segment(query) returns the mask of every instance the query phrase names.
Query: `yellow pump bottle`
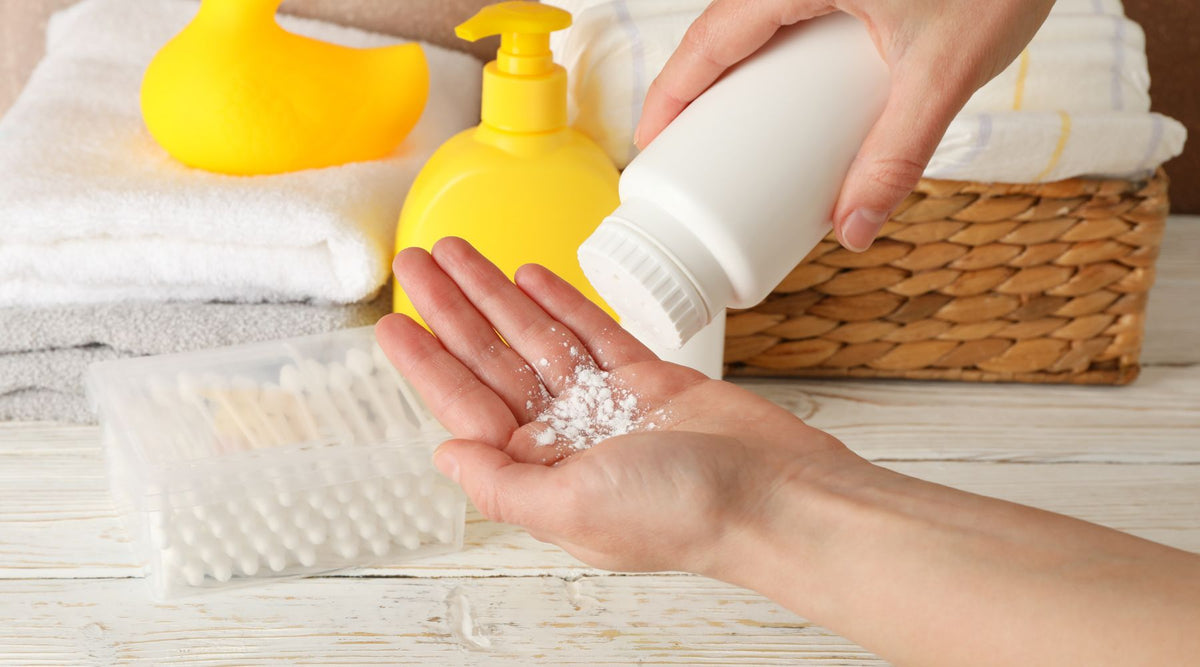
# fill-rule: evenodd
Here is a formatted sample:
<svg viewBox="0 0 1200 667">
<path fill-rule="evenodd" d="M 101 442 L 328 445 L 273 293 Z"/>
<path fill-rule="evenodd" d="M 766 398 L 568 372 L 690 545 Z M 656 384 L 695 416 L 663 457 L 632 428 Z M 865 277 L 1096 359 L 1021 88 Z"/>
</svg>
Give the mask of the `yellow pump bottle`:
<svg viewBox="0 0 1200 667">
<path fill-rule="evenodd" d="M 456 235 L 469 241 L 510 277 L 525 263 L 536 262 L 553 270 L 597 303 L 603 304 L 578 265 L 577 248 L 618 205 L 618 172 L 605 153 L 588 138 L 567 125 L 566 101 L 567 83 L 566 71 L 552 61 L 548 34 L 569 27 L 572 16 L 564 10 L 539 3 L 515 1 L 487 6 L 456 29 L 457 36 L 472 41 L 498 33 L 502 40 L 497 59 L 484 67 L 481 124 L 450 139 L 432 156 L 412 186 L 401 213 L 397 235 L 396 252 L 412 246 L 430 249 L 438 239 Z M 420 320 L 403 290 L 395 289 L 394 309 Z"/>
</svg>

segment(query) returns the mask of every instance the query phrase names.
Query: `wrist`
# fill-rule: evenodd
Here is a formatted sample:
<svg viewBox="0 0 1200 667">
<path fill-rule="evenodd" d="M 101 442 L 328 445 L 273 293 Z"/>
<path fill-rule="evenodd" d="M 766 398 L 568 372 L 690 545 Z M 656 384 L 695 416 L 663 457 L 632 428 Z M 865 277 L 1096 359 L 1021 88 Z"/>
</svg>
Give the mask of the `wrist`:
<svg viewBox="0 0 1200 667">
<path fill-rule="evenodd" d="M 701 574 L 759 592 L 795 610 L 794 600 L 804 600 L 806 610 L 816 599 L 822 564 L 828 562 L 842 534 L 859 521 L 855 518 L 863 509 L 854 498 L 853 490 L 876 483 L 880 474 L 889 475 L 886 471 L 866 461 L 835 441 L 837 446 L 815 453 L 808 453 L 778 462 L 777 470 L 758 502 L 736 517 L 727 517 L 713 556 Z"/>
</svg>

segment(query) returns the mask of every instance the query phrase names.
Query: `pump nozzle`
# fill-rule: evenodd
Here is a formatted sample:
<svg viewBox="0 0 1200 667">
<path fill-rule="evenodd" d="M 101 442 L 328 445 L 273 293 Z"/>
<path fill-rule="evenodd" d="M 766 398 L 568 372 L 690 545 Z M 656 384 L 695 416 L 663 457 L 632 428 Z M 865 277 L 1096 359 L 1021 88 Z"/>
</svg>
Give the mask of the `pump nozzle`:
<svg viewBox="0 0 1200 667">
<path fill-rule="evenodd" d="M 565 10 L 539 2 L 516 0 L 485 6 L 470 19 L 456 28 L 456 33 L 460 38 L 473 41 L 489 36 L 505 33 L 549 33 L 564 29 L 571 25 L 571 14 Z"/>
<path fill-rule="evenodd" d="M 538 2 L 515 0 L 486 6 L 455 29 L 456 36 L 472 42 L 495 34 L 502 37 L 496 60 L 485 68 L 483 111 L 484 123 L 503 130 L 519 132 L 544 132 L 565 126 L 565 109 L 566 91 L 565 72 L 554 63 L 549 44 L 549 34 L 571 26 L 571 14 L 565 10 Z"/>
<path fill-rule="evenodd" d="M 509 1 L 484 7 L 470 19 L 456 27 L 456 35 L 471 42 L 493 35 L 501 35 L 501 43 L 497 59 L 497 66 L 502 73 L 514 75 L 537 75 L 546 73 L 554 66 L 549 46 L 549 33 L 567 28 L 571 25 L 571 15 L 564 10 L 537 2 L 519 1 Z"/>
</svg>

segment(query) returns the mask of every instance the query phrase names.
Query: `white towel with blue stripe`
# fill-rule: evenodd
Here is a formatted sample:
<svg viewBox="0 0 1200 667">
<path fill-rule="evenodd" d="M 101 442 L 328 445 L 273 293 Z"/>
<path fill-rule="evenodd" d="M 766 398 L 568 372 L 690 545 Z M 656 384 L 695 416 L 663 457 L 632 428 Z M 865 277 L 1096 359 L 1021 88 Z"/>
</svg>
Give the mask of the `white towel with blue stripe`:
<svg viewBox="0 0 1200 667">
<path fill-rule="evenodd" d="M 1175 120 L 1151 112 L 1144 32 L 1125 16 L 1120 0 L 1058 0 L 1042 28 L 1015 62 L 976 93 L 947 131 L 925 173 L 927 177 L 990 182 L 1044 182 L 1079 176 L 1139 177 L 1182 152 L 1187 130 Z M 551 37 L 558 59 L 570 72 L 570 102 L 575 126 L 595 139 L 622 168 L 637 154 L 631 141 L 647 88 L 690 25 L 708 3 L 704 0 L 555 0 L 576 15 L 574 27 Z"/>
<path fill-rule="evenodd" d="M 940 179 L 1013 183 L 1043 183 L 1079 176 L 1138 178 L 1146 176 L 1156 167 L 1179 153 L 1186 138 L 1186 130 L 1180 123 L 1159 114 L 1132 112 L 1108 112 L 1022 111 L 1014 112 L 961 114 L 953 120 L 925 171 L 925 177 Z"/>
</svg>

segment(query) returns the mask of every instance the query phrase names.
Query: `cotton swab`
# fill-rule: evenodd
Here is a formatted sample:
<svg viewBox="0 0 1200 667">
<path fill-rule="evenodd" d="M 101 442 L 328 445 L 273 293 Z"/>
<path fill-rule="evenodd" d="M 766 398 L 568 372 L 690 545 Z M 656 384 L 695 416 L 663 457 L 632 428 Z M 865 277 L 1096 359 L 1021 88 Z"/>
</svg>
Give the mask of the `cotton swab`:
<svg viewBox="0 0 1200 667">
<path fill-rule="evenodd" d="M 341 433 L 349 432 L 348 428 L 329 403 L 328 399 L 319 395 L 317 389 L 317 378 L 313 378 L 314 372 L 307 363 L 302 362 L 305 366 L 304 370 L 290 364 L 282 367 L 280 373 L 280 385 L 295 396 L 302 413 L 306 414 L 316 434 L 330 431 Z M 322 425 L 328 427 L 323 430 Z"/>
<path fill-rule="evenodd" d="M 309 439 L 315 439 L 319 437 L 320 429 L 317 421 L 307 404 L 304 394 L 303 381 L 299 370 L 293 365 L 289 364 L 282 367 L 279 374 L 279 383 L 282 390 L 290 400 L 280 400 L 281 411 L 289 417 L 294 423 L 298 423 L 304 434 Z"/>
<path fill-rule="evenodd" d="M 385 555 L 390 551 L 391 543 L 385 536 L 381 538 L 373 539 L 369 541 L 369 546 L 373 554 L 378 557 L 381 557 Z"/>
<path fill-rule="evenodd" d="M 424 409 L 424 405 L 417 397 L 401 374 L 391 363 L 378 345 L 374 345 L 372 349 L 372 355 L 381 380 L 380 384 L 386 388 L 400 393 L 401 399 L 406 408 L 406 414 L 410 415 L 413 424 L 418 430 L 425 423 L 431 420 L 432 416 Z M 389 381 L 381 381 L 386 377 Z"/>
<path fill-rule="evenodd" d="M 277 573 L 282 571 L 287 566 L 287 561 L 285 553 L 279 549 L 273 549 L 266 556 L 266 561 L 270 570 Z"/>
<path fill-rule="evenodd" d="M 196 438 L 196 433 L 200 431 L 189 417 L 188 405 L 180 403 L 180 397 L 163 378 L 155 378 L 150 381 L 148 389 L 151 400 L 163 409 L 155 412 L 156 414 L 170 421 L 172 426 L 164 430 L 170 434 L 177 454 L 183 458 L 192 459 L 200 458 L 207 454 L 203 445 Z"/>
<path fill-rule="evenodd" d="M 377 414 L 384 419 L 386 425 L 385 434 L 400 433 L 406 432 L 405 426 L 400 420 L 407 419 L 406 411 L 394 394 L 390 395 L 392 399 L 390 406 L 385 392 L 381 392 L 374 375 L 374 365 L 369 354 L 355 347 L 346 353 L 346 367 L 358 380 L 357 386 L 361 388 L 368 401 Z"/>
<path fill-rule="evenodd" d="M 203 585 L 205 573 L 203 563 L 198 560 L 189 560 L 181 569 L 181 573 L 189 586 L 196 587 Z"/>
<path fill-rule="evenodd" d="M 203 376 L 200 381 L 206 389 L 201 389 L 199 384 L 185 380 L 185 376 L 181 374 L 179 385 L 180 393 L 184 400 L 204 410 L 204 399 L 208 398 L 220 406 L 223 411 L 233 422 L 244 438 L 243 447 L 254 448 L 263 446 L 261 440 L 250 427 L 238 406 L 234 404 L 223 390 L 225 384 L 220 377 L 212 373 L 208 373 Z"/>
<path fill-rule="evenodd" d="M 248 422 L 252 422 L 258 432 L 263 435 L 267 446 L 280 445 L 288 443 L 289 439 L 284 430 L 284 425 L 277 419 L 273 419 L 266 409 L 266 398 L 263 387 L 249 378 L 242 376 L 233 378 L 233 387 L 238 393 L 237 397 L 243 408 L 243 412 Z"/>
<path fill-rule="evenodd" d="M 411 436 L 419 432 L 420 425 L 412 410 L 405 405 L 405 399 L 394 383 L 394 377 L 386 371 L 378 370 L 375 366 L 371 366 L 369 370 L 365 370 L 360 373 L 364 386 L 369 387 L 379 394 L 386 406 L 387 413 L 392 419 L 388 427 L 386 436 L 391 439 L 399 439 Z"/>
<path fill-rule="evenodd" d="M 372 427 L 371 421 L 358 403 L 357 399 L 352 390 L 353 379 L 349 371 L 339 363 L 333 362 L 328 367 L 328 385 L 332 391 L 330 397 L 333 403 L 341 407 L 342 414 L 350 416 L 348 421 L 360 438 L 359 442 L 363 443 L 381 440 L 382 434 L 377 435 Z"/>
<path fill-rule="evenodd" d="M 321 363 L 307 359 L 302 361 L 299 366 L 302 377 L 312 403 L 328 421 L 335 432 L 353 437 L 353 430 L 343 418 L 333 401 L 328 390 L 326 369 Z"/>
</svg>

